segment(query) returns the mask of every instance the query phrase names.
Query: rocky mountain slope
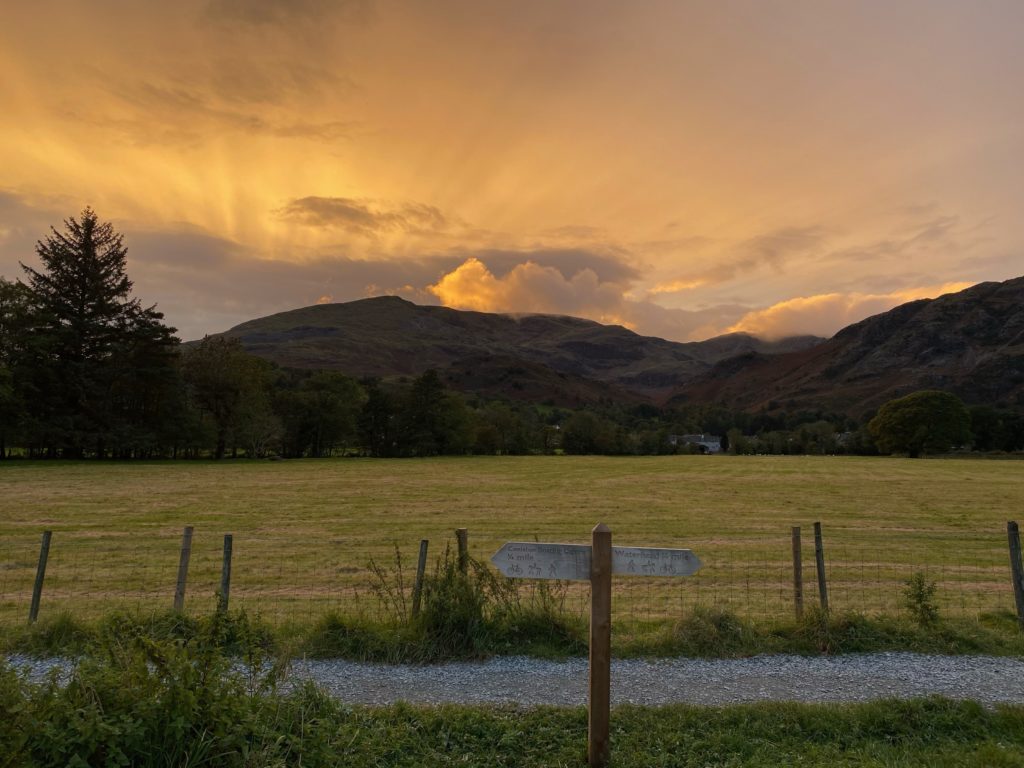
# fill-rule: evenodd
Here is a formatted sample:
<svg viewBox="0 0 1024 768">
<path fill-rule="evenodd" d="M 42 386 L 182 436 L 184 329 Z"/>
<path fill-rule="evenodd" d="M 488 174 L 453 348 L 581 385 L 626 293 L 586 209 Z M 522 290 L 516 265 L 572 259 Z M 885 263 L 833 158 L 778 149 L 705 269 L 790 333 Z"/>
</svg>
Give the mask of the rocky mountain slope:
<svg viewBox="0 0 1024 768">
<path fill-rule="evenodd" d="M 248 351 L 287 367 L 335 369 L 352 375 L 388 377 L 415 374 L 435 368 L 455 387 L 487 394 L 571 405 L 606 400 L 620 401 L 659 400 L 729 356 L 749 352 L 765 354 L 791 349 L 804 349 L 823 341 L 816 337 L 800 337 L 771 343 L 743 334 L 732 334 L 703 342 L 679 343 L 639 335 L 627 329 L 573 317 L 549 315 L 509 315 L 461 311 L 439 306 L 420 306 L 396 297 L 380 297 L 345 303 L 317 305 L 249 321 L 227 331 L 224 335 L 239 338 Z"/>
<path fill-rule="evenodd" d="M 966 402 L 1024 408 L 1024 277 L 1000 283 L 982 283 L 958 293 L 911 302 L 847 327 L 827 341 L 814 337 L 797 337 L 770 343 L 745 334 L 731 334 L 701 342 L 679 343 L 639 335 L 627 329 L 567 316 L 493 314 L 414 304 L 393 296 L 298 309 L 243 323 L 224 334 L 240 339 L 248 351 L 287 367 L 333 369 L 357 376 L 412 376 L 434 367 L 452 388 L 485 395 L 576 407 L 599 402 L 718 403 L 741 410 L 820 409 L 862 416 L 892 398 L 923 388 L 945 389 L 959 394 Z"/>
<path fill-rule="evenodd" d="M 911 302 L 847 327 L 821 345 L 781 355 L 765 355 L 755 351 L 723 361 L 683 386 L 669 400 L 673 402 L 719 402 L 740 409 L 819 408 L 862 416 L 888 400 L 919 389 L 934 388 L 955 392 L 967 402 L 1005 407 L 1024 407 L 1024 277 L 1001 282 L 981 283 L 963 291 L 934 299 Z"/>
</svg>

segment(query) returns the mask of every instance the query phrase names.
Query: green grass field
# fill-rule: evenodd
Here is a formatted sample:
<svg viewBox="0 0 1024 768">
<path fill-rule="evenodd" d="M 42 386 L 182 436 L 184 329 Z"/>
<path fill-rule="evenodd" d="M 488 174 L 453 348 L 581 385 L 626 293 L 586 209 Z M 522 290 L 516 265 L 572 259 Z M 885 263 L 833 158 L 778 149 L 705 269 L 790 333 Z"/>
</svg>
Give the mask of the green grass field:
<svg viewBox="0 0 1024 768">
<path fill-rule="evenodd" d="M 66 611 L 84 620 L 116 609 L 163 610 L 172 604 L 182 527 L 195 526 L 187 609 L 203 613 L 213 607 L 219 576 L 223 533 L 234 534 L 231 607 L 245 607 L 272 624 L 314 620 L 330 609 L 349 615 L 374 615 L 380 608 L 368 562 L 393 567 L 397 545 L 408 595 L 420 538 L 430 539 L 431 561 L 450 543 L 454 527 L 468 527 L 472 555 L 485 560 L 506 540 L 586 542 L 595 522 L 610 524 L 616 544 L 693 548 L 706 566 L 691 579 L 616 578 L 615 619 L 645 621 L 682 615 L 696 605 L 717 605 L 753 618 L 792 616 L 791 525 L 802 525 L 805 591 L 808 604 L 816 600 L 812 522 L 823 524 L 833 610 L 894 614 L 900 611 L 902 581 L 919 569 L 939 583 L 938 601 L 947 615 L 966 616 L 1013 607 L 1005 534 L 1006 520 L 1024 517 L 1024 463 L 1008 461 L 813 457 L 546 457 L 401 460 L 338 460 L 130 463 L 0 462 L 0 625 L 26 621 L 42 530 L 54 530 L 41 617 Z M 583 585 L 571 583 L 565 593 L 569 609 L 583 612 L 586 597 Z"/>
</svg>

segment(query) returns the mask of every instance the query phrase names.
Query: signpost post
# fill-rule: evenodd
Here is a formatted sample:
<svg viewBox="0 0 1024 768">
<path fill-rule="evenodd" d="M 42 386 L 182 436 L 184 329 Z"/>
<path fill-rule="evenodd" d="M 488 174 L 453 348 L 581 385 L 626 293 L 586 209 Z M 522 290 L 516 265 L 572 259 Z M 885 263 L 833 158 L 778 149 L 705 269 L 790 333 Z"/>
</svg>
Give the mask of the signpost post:
<svg viewBox="0 0 1024 768">
<path fill-rule="evenodd" d="M 589 654 L 588 756 L 590 768 L 606 768 L 609 760 L 611 597 L 611 578 L 613 574 L 645 576 L 690 576 L 701 567 L 701 562 L 690 550 L 637 547 L 612 547 L 611 531 L 605 524 L 599 524 L 592 530 L 592 545 L 582 545 L 530 542 L 507 542 L 492 556 L 491 561 L 505 576 L 516 578 L 534 578 L 590 581 L 591 585 L 591 612 Z"/>
</svg>

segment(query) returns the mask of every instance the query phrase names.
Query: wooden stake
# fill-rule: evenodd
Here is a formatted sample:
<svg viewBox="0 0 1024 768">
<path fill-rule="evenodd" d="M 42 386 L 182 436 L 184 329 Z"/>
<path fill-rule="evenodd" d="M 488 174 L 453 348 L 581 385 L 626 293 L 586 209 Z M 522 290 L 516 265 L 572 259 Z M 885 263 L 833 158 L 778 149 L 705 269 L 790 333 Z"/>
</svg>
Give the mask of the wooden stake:
<svg viewBox="0 0 1024 768">
<path fill-rule="evenodd" d="M 233 539 L 231 534 L 224 535 L 222 570 L 221 581 L 219 595 L 218 610 L 225 612 L 228 610 L 231 576 L 231 566 Z"/>
<path fill-rule="evenodd" d="M 184 609 L 184 601 L 185 597 L 187 576 L 190 558 L 193 530 L 193 526 L 185 526 L 183 533 L 174 600 L 174 611 L 181 613 Z"/>
<path fill-rule="evenodd" d="M 610 756 L 609 728 L 610 716 L 611 601 L 612 541 L 611 530 L 601 522 L 592 530 L 591 573 L 591 601 L 589 667 L 588 753 L 590 768 L 607 768 Z"/>
<path fill-rule="evenodd" d="M 420 541 L 418 562 L 412 598 L 412 618 L 419 616 L 424 576 L 427 560 L 428 542 L 427 538 Z"/>
<path fill-rule="evenodd" d="M 1011 571 L 1017 613 L 1020 626 L 1024 631 L 1024 563 L 1022 563 L 1022 554 L 1019 528 L 1016 521 L 1008 521 L 1007 526 Z"/>
<path fill-rule="evenodd" d="M 39 611 L 42 592 L 50 545 L 53 531 L 47 530 L 42 533 L 41 548 L 37 568 L 37 572 L 34 584 L 29 616 L 29 624 L 33 623 L 37 620 Z"/>
<path fill-rule="evenodd" d="M 829 608 L 825 567 L 821 522 L 814 522 L 815 551 L 818 587 L 821 609 L 827 612 Z"/>
<path fill-rule="evenodd" d="M 794 606 L 796 618 L 799 622 L 803 616 L 803 590 L 802 565 L 801 528 L 795 525 L 792 529 L 793 585 L 794 583 Z"/>
<path fill-rule="evenodd" d="M 468 529 L 464 528 L 459 528 L 455 530 L 457 540 L 458 552 L 458 567 L 461 573 L 466 574 L 468 571 Z"/>
</svg>

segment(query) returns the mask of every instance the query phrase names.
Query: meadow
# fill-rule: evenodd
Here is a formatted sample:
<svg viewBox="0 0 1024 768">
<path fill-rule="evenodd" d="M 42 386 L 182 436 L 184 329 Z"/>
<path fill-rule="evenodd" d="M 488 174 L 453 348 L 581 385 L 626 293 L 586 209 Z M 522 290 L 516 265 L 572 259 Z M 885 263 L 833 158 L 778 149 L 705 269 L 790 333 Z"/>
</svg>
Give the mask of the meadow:
<svg viewBox="0 0 1024 768">
<path fill-rule="evenodd" d="M 1004 532 L 1007 520 L 1024 516 L 1024 463 L 994 460 L 695 456 L 615 458 L 554 456 L 544 457 L 117 463 L 3 462 L 0 466 L 0 625 L 22 625 L 26 620 L 42 530 L 54 531 L 40 616 L 66 612 L 85 620 L 116 609 L 139 612 L 167 610 L 172 604 L 183 525 L 195 526 L 186 611 L 206 612 L 216 604 L 224 533 L 233 534 L 231 608 L 244 608 L 271 624 L 312 622 L 326 612 L 372 617 L 408 604 L 419 540 L 429 539 L 431 564 L 453 543 L 453 529 L 468 527 L 471 556 L 485 561 L 507 539 L 586 543 L 594 523 L 606 522 L 617 545 L 689 547 L 705 562 L 701 572 L 687 579 L 615 578 L 615 621 L 647 622 L 683 615 L 695 606 L 716 606 L 753 619 L 793 616 L 790 526 L 802 525 L 805 602 L 817 602 L 812 523 L 822 522 L 832 610 L 892 615 L 902 612 L 903 581 L 918 571 L 937 583 L 936 600 L 945 615 L 969 617 L 1014 607 Z M 582 614 L 587 604 L 584 583 L 559 585 L 567 610 Z M 391 588 L 391 599 L 380 600 L 383 586 Z"/>
</svg>

